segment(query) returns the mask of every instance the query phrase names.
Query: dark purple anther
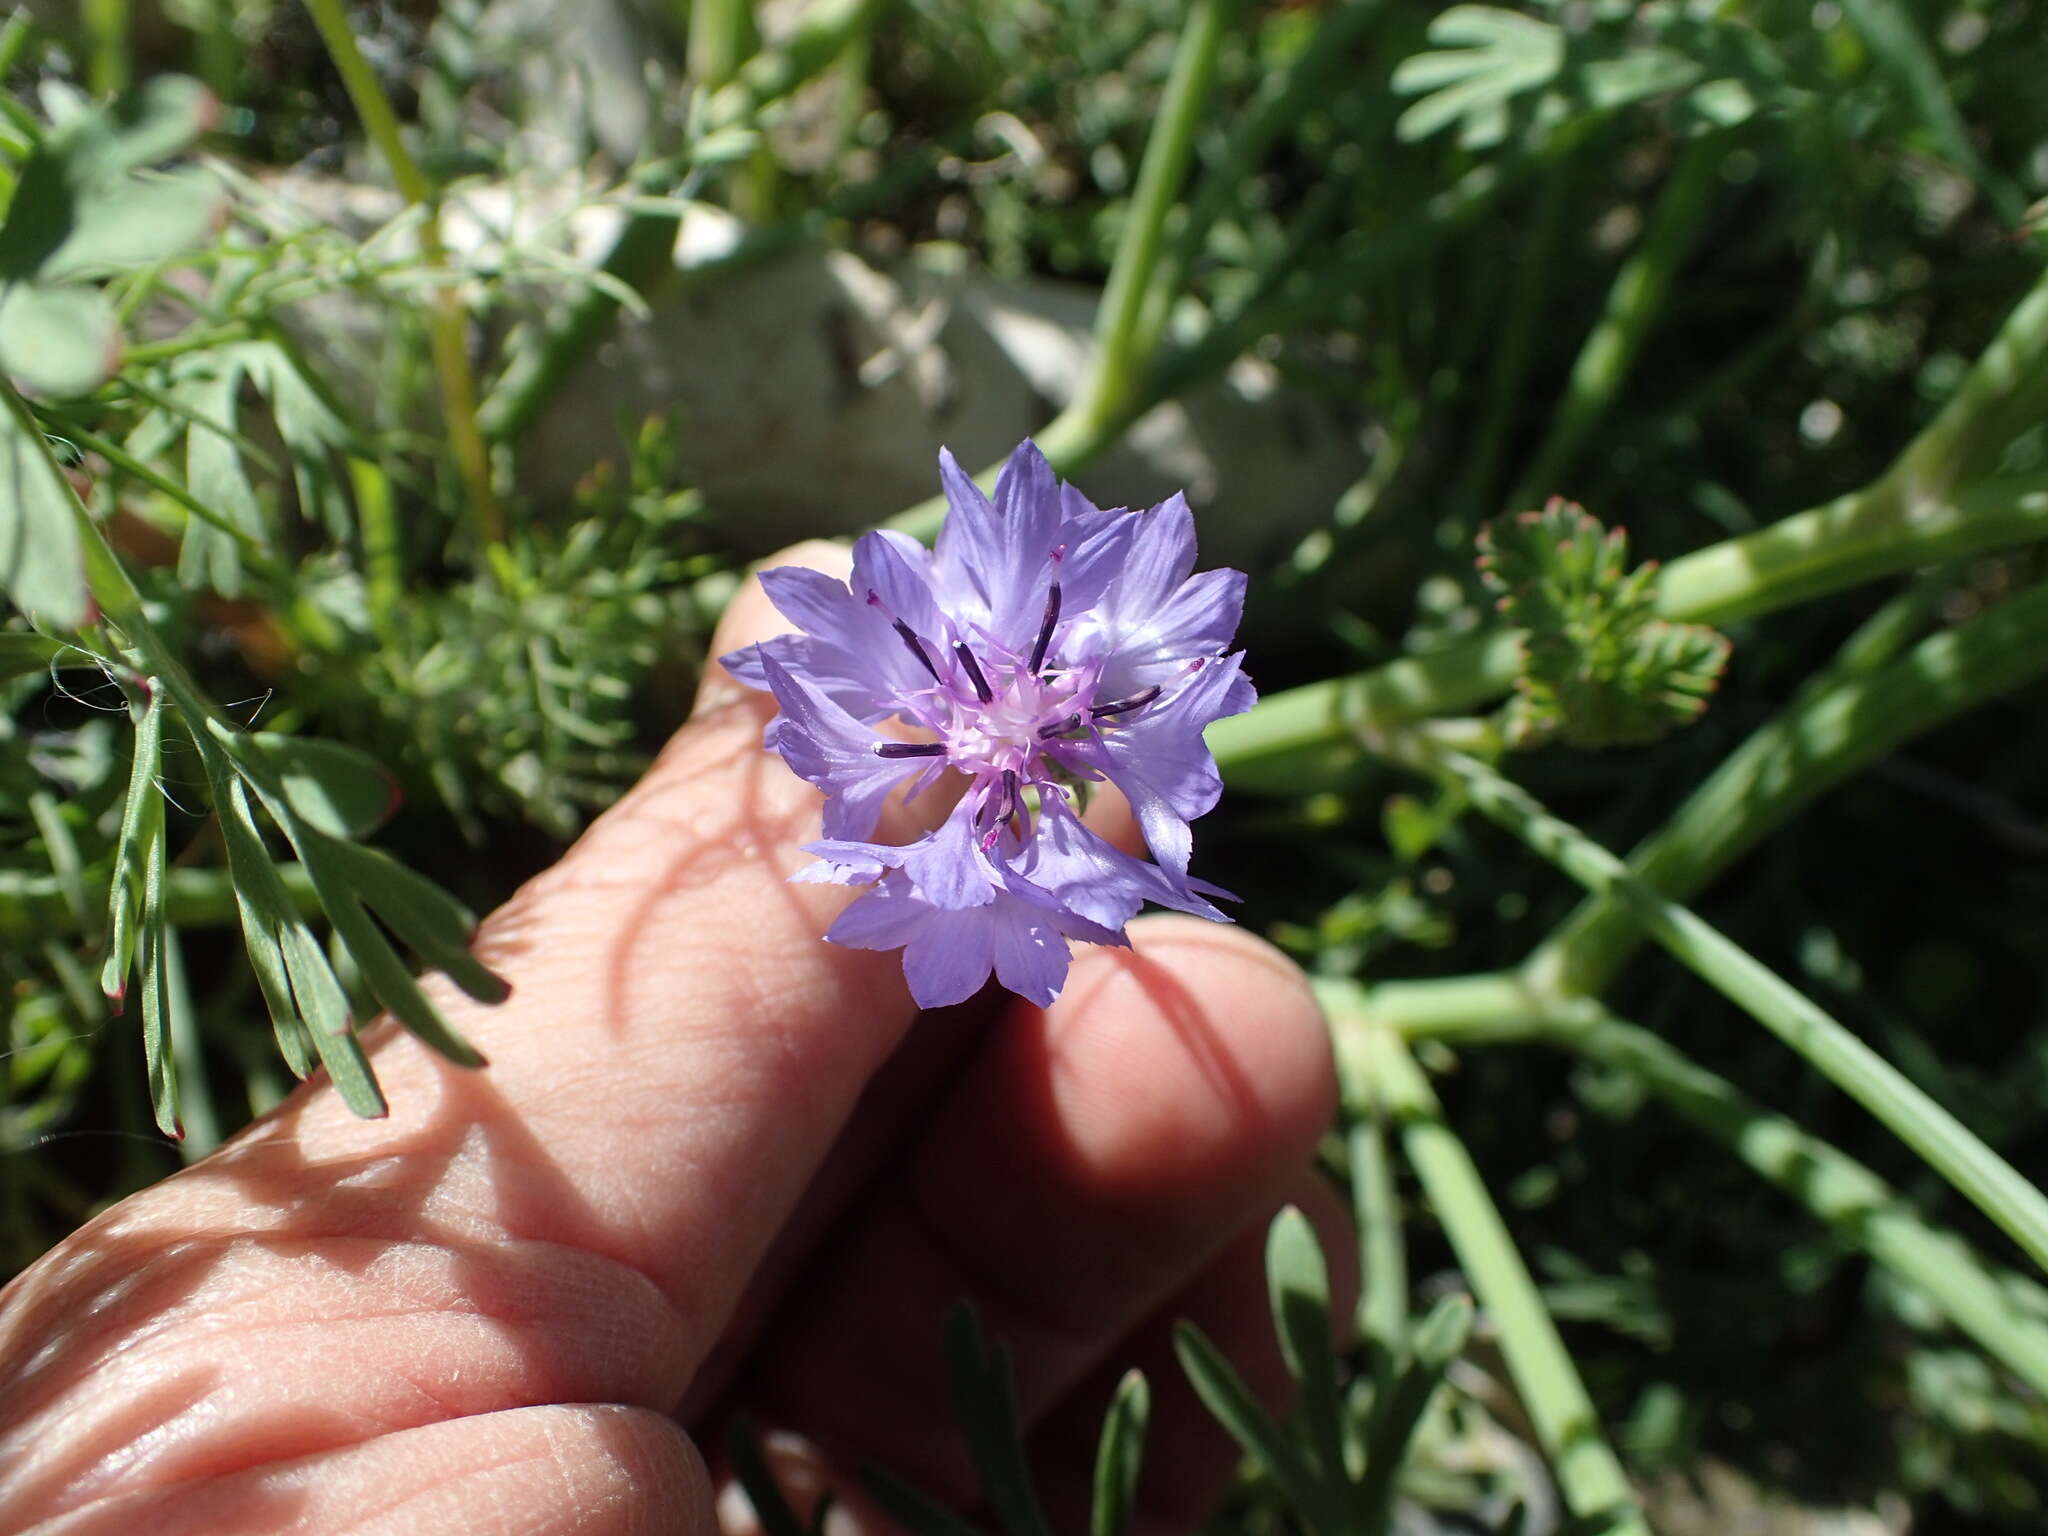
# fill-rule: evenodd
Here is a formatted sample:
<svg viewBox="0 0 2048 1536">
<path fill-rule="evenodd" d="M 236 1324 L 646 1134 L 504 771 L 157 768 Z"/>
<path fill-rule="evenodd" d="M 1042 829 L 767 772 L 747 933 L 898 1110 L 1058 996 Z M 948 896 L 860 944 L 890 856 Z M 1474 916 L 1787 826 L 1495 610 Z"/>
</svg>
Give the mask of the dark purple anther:
<svg viewBox="0 0 2048 1536">
<path fill-rule="evenodd" d="M 948 751 L 944 743 L 932 742 L 918 743 L 878 742 L 872 749 L 877 756 L 888 759 L 897 759 L 942 756 Z"/>
<path fill-rule="evenodd" d="M 1027 669 L 1032 675 L 1039 672 L 1059 618 L 1061 606 L 1061 587 L 1055 580 L 1050 585 L 1047 602 L 1040 630 Z"/>
<path fill-rule="evenodd" d="M 1037 734 L 1041 741 L 1064 735 L 1078 728 L 1082 722 L 1079 714 L 1070 714 L 1062 720 L 1039 728 Z"/>
<path fill-rule="evenodd" d="M 904 643 L 935 681 L 943 681 L 933 660 L 926 650 L 921 639 L 907 624 L 900 620 L 892 620 L 892 626 Z"/>
<path fill-rule="evenodd" d="M 1127 713 L 1142 708 L 1157 699 L 1162 691 L 1159 686 L 1154 685 L 1124 699 L 1103 705 L 1094 706 L 1090 712 L 1093 717 L 1099 719 Z"/>
<path fill-rule="evenodd" d="M 970 681 L 980 702 L 987 704 L 993 702 L 993 692 L 975 657 L 965 643 L 956 643 L 954 649 L 968 675 Z"/>
</svg>

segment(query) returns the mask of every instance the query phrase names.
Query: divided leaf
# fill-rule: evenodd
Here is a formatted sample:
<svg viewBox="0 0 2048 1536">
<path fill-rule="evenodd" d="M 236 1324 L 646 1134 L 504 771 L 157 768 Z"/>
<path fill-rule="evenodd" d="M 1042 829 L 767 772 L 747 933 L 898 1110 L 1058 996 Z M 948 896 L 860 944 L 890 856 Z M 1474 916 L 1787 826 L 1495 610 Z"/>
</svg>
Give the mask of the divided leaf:
<svg viewBox="0 0 2048 1536">
<path fill-rule="evenodd" d="M 1497 606 L 1510 621 L 1527 631 L 1524 664 L 1506 722 L 1509 744 L 1524 748 L 1555 736 L 1585 748 L 1644 744 L 1698 718 L 1717 685 L 1731 649 L 1724 635 L 1703 626 L 1674 624 L 1656 617 L 1655 562 L 1628 569 L 1626 532 L 1609 531 L 1577 505 L 1554 497 L 1543 510 L 1499 519 L 1481 531 L 1479 565 L 1486 584 L 1500 595 Z"/>
<path fill-rule="evenodd" d="M 91 106 L 55 93 L 47 98 L 57 120 L 24 162 L 0 234 L 0 367 L 37 393 L 69 397 L 89 392 L 111 375 L 119 360 L 119 334 L 114 312 L 97 290 L 79 281 L 129 266 L 163 260 L 203 239 L 224 207 L 224 192 L 210 175 L 196 171 L 144 176 L 136 173 L 188 147 L 214 121 L 215 101 L 198 82 L 173 76 L 157 78 L 103 106 Z"/>
</svg>

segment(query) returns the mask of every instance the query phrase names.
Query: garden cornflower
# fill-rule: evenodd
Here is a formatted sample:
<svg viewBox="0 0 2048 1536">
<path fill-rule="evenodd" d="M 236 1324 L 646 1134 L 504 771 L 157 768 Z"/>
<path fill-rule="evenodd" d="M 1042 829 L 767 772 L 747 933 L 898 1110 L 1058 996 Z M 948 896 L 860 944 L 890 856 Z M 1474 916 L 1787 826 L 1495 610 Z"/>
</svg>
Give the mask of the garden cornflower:
<svg viewBox="0 0 2048 1536">
<path fill-rule="evenodd" d="M 963 1001 L 994 975 L 1014 993 L 1047 1004 L 1065 982 L 1072 939 L 1123 945 L 1125 925 L 1146 901 L 1225 921 L 1207 897 L 1229 895 L 1189 875 L 1191 821 L 1215 806 L 1222 782 L 1202 736 L 1211 721 L 1249 709 L 1256 695 L 1230 645 L 1243 607 L 1245 575 L 1230 569 L 1195 574 L 1194 518 L 1180 494 L 1144 512 L 1097 508 L 1056 476 L 1029 440 L 1006 463 L 991 503 L 946 451 L 939 458 L 949 515 L 933 550 L 886 529 L 859 539 L 848 583 L 805 568 L 773 568 L 760 576 L 769 598 L 799 629 L 720 659 L 739 680 L 772 693 L 780 708 L 764 740 L 795 772 L 825 792 L 823 840 L 805 846 L 818 860 L 795 879 L 871 887 L 831 925 L 827 940 L 860 948 L 903 948 L 906 978 L 920 1007 Z M 950 779 L 963 787 L 958 802 L 935 832 L 906 845 L 871 842 L 885 798 L 908 779 L 910 799 Z M 1082 786 L 1107 779 L 1127 796 L 1156 864 L 1123 853 L 1083 826 L 1079 813 Z"/>
</svg>

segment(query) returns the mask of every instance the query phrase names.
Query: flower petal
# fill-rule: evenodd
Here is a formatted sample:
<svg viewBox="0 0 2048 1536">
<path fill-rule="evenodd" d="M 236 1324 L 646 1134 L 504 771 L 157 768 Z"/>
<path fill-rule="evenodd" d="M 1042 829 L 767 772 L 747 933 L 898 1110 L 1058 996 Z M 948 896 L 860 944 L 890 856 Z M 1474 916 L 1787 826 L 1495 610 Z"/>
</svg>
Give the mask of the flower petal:
<svg viewBox="0 0 2048 1536">
<path fill-rule="evenodd" d="M 822 826 L 829 839 L 861 840 L 873 831 L 888 792 L 915 766 L 915 760 L 881 758 L 872 750 L 879 737 L 842 707 L 812 690 L 763 649 L 760 653 L 761 669 L 783 713 L 769 726 L 768 743 L 798 775 L 826 792 Z"/>
<path fill-rule="evenodd" d="M 1053 571 L 1052 554 L 1061 542 L 1061 497 L 1051 466 L 1028 439 L 1011 456 L 999 478 L 994 505 L 985 502 L 949 454 L 942 453 L 941 464 L 951 511 L 934 549 L 933 578 L 937 596 L 957 623 L 1018 655 L 1026 654 L 1035 638 Z"/>
<path fill-rule="evenodd" d="M 1019 862 L 1019 872 L 1055 897 L 1064 909 L 1106 929 L 1121 930 L 1146 901 L 1219 921 L 1229 921 L 1227 916 L 1199 895 L 1185 876 L 1175 878 L 1156 865 L 1131 857 L 1088 830 L 1076 815 L 1056 796 L 1043 801 L 1032 841 Z"/>
<path fill-rule="evenodd" d="M 993 967 L 1002 986 L 1040 1007 L 1048 1006 L 1061 990 L 1070 967 L 1071 952 L 1068 944 L 1047 916 L 1017 902 L 1020 911 L 1007 920 L 992 924 Z"/>
<path fill-rule="evenodd" d="M 1214 720 L 1249 707 L 1256 694 L 1241 673 L 1242 653 L 1204 664 L 1184 686 L 1150 707 L 1118 719 L 1124 722 L 1099 731 L 1093 741 L 1076 745 L 1075 755 L 1104 772 L 1128 798 L 1155 859 L 1175 876 L 1185 875 L 1192 849 L 1187 822 L 1213 808 L 1222 791 L 1221 778 L 1201 734 Z"/>
</svg>

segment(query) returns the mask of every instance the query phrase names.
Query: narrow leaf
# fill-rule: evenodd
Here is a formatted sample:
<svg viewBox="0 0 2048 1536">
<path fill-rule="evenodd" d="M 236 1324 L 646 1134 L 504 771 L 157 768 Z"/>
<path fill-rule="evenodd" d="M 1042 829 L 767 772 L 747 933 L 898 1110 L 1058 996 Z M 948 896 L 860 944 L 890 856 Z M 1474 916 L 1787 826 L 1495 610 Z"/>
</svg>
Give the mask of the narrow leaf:
<svg viewBox="0 0 2048 1536">
<path fill-rule="evenodd" d="M 728 1460 L 753 1511 L 763 1536 L 808 1536 L 804 1526 L 789 1506 L 762 1456 L 757 1432 L 751 1421 L 742 1418 L 735 1422 L 727 1441 Z"/>
<path fill-rule="evenodd" d="M 1450 1363 L 1458 1357 L 1469 1334 L 1475 1312 L 1468 1296 L 1447 1296 L 1434 1307 L 1414 1334 L 1414 1355 L 1396 1379 L 1392 1390 L 1376 1401 L 1367 1443 L 1366 1469 L 1359 1502 L 1368 1529 L 1385 1529 L 1414 1431 Z"/>
<path fill-rule="evenodd" d="M 861 1479 L 865 1490 L 883 1512 L 917 1536 L 988 1536 L 981 1528 L 963 1519 L 947 1508 L 877 1467 L 870 1466 L 862 1468 Z"/>
<path fill-rule="evenodd" d="M 1229 1363 L 1197 1327 L 1183 1320 L 1174 1329 L 1175 1350 L 1192 1386 L 1210 1412 L 1252 1457 L 1261 1463 L 1300 1513 L 1325 1536 L 1335 1536 L 1345 1525 L 1305 1456 L 1251 1393 Z"/>
<path fill-rule="evenodd" d="M 1007 1349 L 1002 1345 L 986 1346 L 973 1308 L 963 1305 L 954 1309 L 945 1324 L 944 1348 L 956 1414 L 982 1482 L 985 1501 L 1009 1536 L 1051 1536 L 1031 1481 L 1011 1383 Z"/>
<path fill-rule="evenodd" d="M 1095 1466 L 1090 1536 L 1125 1536 L 1133 1513 L 1150 1406 L 1148 1385 L 1142 1373 L 1134 1369 L 1124 1375 L 1106 1414 Z"/>
<path fill-rule="evenodd" d="M 1309 1431 L 1309 1442 L 1325 1483 L 1334 1488 L 1348 1481 L 1344 1452 L 1343 1411 L 1336 1378 L 1327 1266 L 1313 1229 L 1299 1209 L 1289 1206 L 1276 1217 L 1269 1230 L 1266 1254 L 1267 1277 L 1275 1327 L 1288 1368 L 1300 1387 L 1301 1408 Z"/>
<path fill-rule="evenodd" d="M 442 889 L 383 852 L 351 843 L 330 843 L 325 852 L 341 864 L 362 901 L 409 944 L 429 964 L 445 972 L 469 996 L 487 1003 L 502 1002 L 510 993 L 509 985 L 475 958 L 469 947 L 475 937 L 476 921 L 470 910 Z"/>
<path fill-rule="evenodd" d="M 152 785 L 141 831 L 140 860 L 144 878 L 139 918 L 140 940 L 140 1011 L 148 1082 L 154 1116 L 160 1131 L 174 1139 L 182 1139 L 183 1131 L 178 1114 L 178 1089 L 169 1019 L 167 940 L 163 903 L 165 852 L 164 802 Z"/>
<path fill-rule="evenodd" d="M 7 681 L 19 677 L 44 673 L 64 665 L 62 658 L 69 652 L 79 664 L 92 665 L 88 656 L 38 633 L 0 633 L 0 681 Z"/>
<path fill-rule="evenodd" d="M 158 802 L 156 814 L 161 817 L 160 797 L 155 783 L 160 770 L 163 717 L 161 696 L 151 684 L 147 703 L 137 723 L 130 776 L 109 889 L 109 943 L 101 978 L 101 989 L 119 1013 L 134 955 L 134 927 L 142 897 L 142 877 L 145 830 L 152 802 Z"/>
<path fill-rule="evenodd" d="M 271 1019 L 277 1044 L 293 1075 L 302 1080 L 313 1070 L 313 1045 L 296 1003 L 280 937 L 280 927 L 295 915 L 276 878 L 244 791 L 217 756 L 201 749 L 207 763 L 216 813 L 229 859 L 229 868 L 246 947 Z"/>
</svg>

